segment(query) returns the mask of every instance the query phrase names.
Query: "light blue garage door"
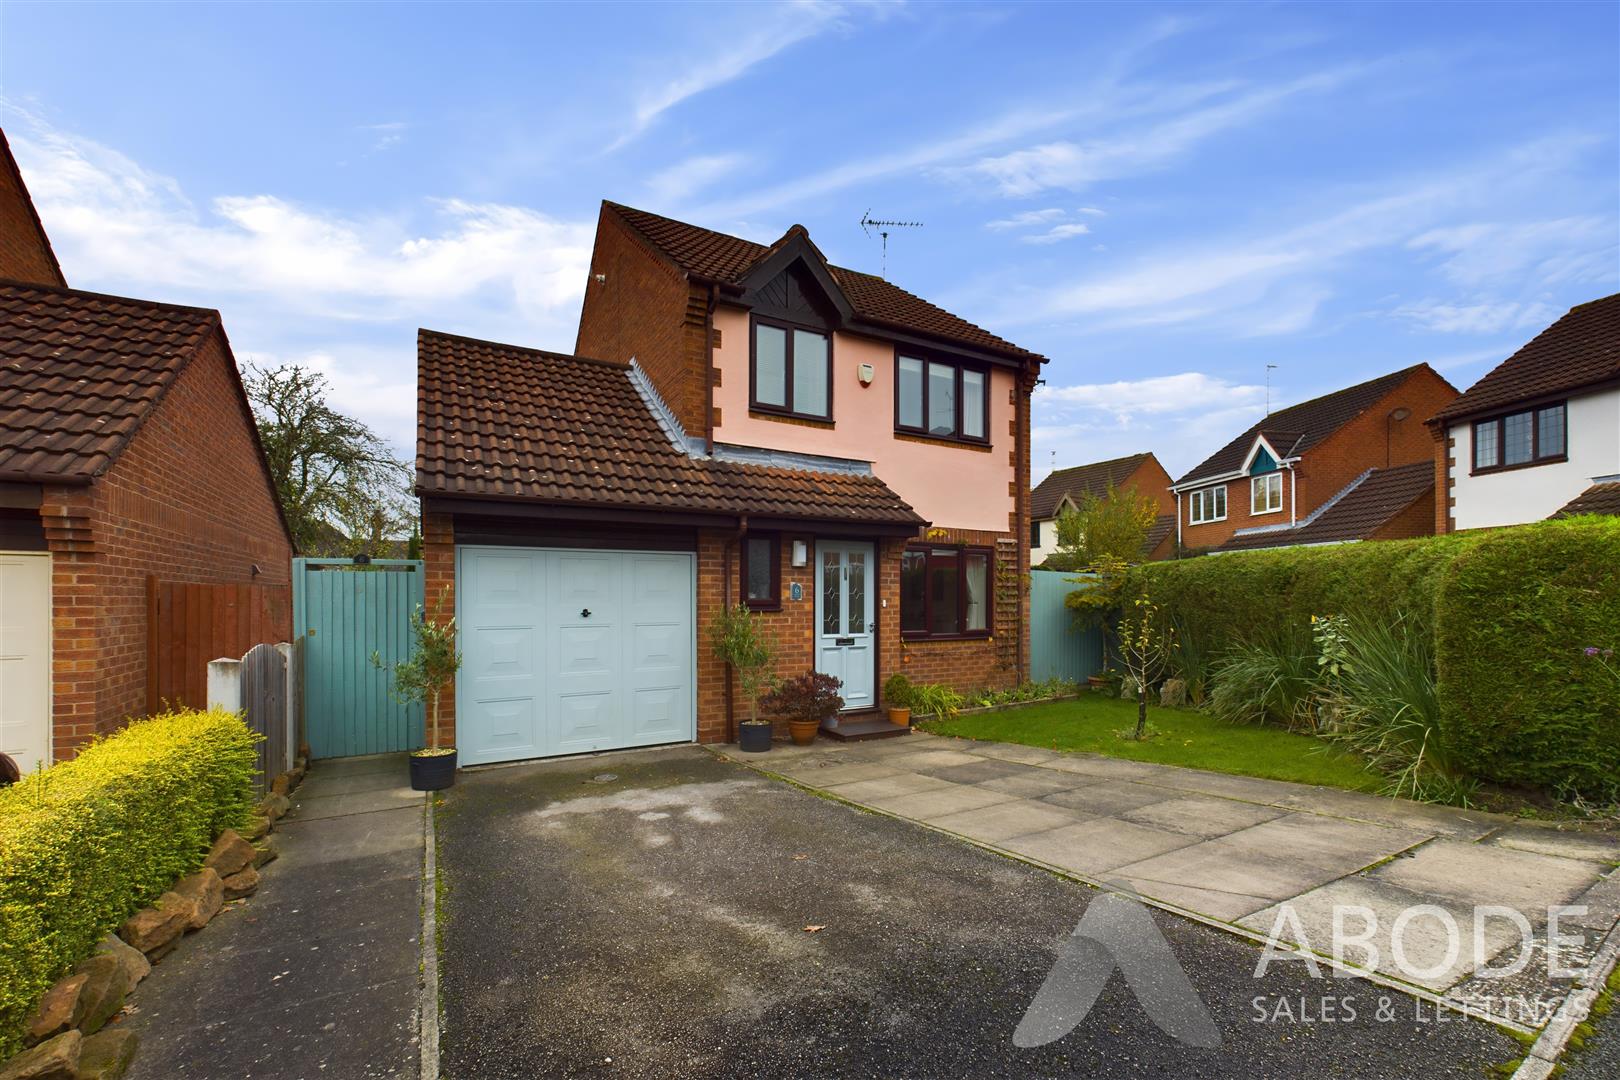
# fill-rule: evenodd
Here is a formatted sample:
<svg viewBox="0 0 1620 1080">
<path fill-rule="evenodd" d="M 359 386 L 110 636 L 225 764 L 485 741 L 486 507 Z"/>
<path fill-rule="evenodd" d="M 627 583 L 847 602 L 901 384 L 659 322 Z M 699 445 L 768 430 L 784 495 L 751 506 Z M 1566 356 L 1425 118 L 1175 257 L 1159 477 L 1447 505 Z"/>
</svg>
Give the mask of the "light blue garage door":
<svg viewBox="0 0 1620 1080">
<path fill-rule="evenodd" d="M 694 740 L 695 736 L 695 561 L 692 554 L 463 546 L 458 548 L 457 602 L 463 660 L 457 687 L 457 739 L 462 764 L 471 765 Z"/>
</svg>

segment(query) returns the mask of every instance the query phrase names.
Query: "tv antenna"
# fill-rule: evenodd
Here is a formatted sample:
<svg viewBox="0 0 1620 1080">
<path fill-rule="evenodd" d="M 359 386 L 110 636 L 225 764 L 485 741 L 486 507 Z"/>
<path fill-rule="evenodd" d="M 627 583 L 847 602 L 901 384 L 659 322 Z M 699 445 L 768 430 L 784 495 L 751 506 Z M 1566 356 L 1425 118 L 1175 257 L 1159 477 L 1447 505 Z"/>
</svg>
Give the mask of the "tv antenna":
<svg viewBox="0 0 1620 1080">
<path fill-rule="evenodd" d="M 896 228 L 918 228 L 923 227 L 923 223 L 918 221 L 879 220 L 870 218 L 870 209 L 863 214 L 860 224 L 866 234 L 869 238 L 872 230 L 876 229 L 881 237 L 882 245 L 882 276 L 886 278 L 886 253 L 889 230 Z"/>
<path fill-rule="evenodd" d="M 1268 363 L 1266 366 L 1266 397 L 1265 412 L 1268 417 L 1271 413 L 1271 372 L 1277 369 L 1278 365 Z"/>
</svg>

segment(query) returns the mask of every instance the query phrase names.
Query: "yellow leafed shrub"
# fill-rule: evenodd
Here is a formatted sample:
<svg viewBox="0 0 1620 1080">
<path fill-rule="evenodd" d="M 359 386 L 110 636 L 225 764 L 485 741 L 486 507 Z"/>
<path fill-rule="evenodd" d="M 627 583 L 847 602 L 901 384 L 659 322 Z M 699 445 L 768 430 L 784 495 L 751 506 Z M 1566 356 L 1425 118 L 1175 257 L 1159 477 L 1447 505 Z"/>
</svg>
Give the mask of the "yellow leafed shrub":
<svg viewBox="0 0 1620 1080">
<path fill-rule="evenodd" d="M 257 736 L 236 713 L 180 710 L 140 720 L 85 748 L 77 758 L 29 775 L 0 794 L 0 1059 L 18 1050 L 21 1024 L 45 988 L 91 952 L 96 943 L 136 910 L 154 900 L 178 878 L 199 868 L 214 838 L 225 828 L 244 826 L 253 803 Z"/>
</svg>

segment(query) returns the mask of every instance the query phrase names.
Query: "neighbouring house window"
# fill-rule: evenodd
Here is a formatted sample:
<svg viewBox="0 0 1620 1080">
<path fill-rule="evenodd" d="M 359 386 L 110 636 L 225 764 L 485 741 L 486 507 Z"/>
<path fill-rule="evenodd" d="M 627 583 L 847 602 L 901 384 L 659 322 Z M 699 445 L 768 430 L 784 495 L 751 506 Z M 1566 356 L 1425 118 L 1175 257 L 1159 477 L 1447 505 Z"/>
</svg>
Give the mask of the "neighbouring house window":
<svg viewBox="0 0 1620 1080">
<path fill-rule="evenodd" d="M 1473 426 L 1473 468 L 1475 472 L 1509 468 L 1565 459 L 1567 452 L 1567 410 L 1564 402 L 1476 422 Z"/>
<path fill-rule="evenodd" d="M 989 376 L 985 371 L 955 363 L 897 354 L 895 427 L 899 431 L 942 438 L 981 442 L 988 441 Z"/>
<path fill-rule="evenodd" d="M 1030 546 L 1033 548 L 1039 548 L 1041 543 L 1041 524 L 1039 520 L 1031 519 Z"/>
<path fill-rule="evenodd" d="M 754 609 L 776 609 L 780 607 L 780 558 L 779 537 L 773 534 L 747 535 L 742 544 L 741 572 L 742 592 L 746 605 Z"/>
<path fill-rule="evenodd" d="M 982 548 L 930 546 L 909 549 L 903 553 L 901 563 L 901 628 L 907 638 L 988 636 L 991 615 L 991 551 Z"/>
<path fill-rule="evenodd" d="M 1279 471 L 1251 478 L 1251 514 L 1261 514 L 1279 511 L 1282 507 L 1283 490 L 1282 475 Z"/>
<path fill-rule="evenodd" d="M 1225 485 L 1192 491 L 1189 496 L 1189 524 L 1199 524 L 1217 521 L 1225 519 L 1227 512 L 1227 497 Z"/>
<path fill-rule="evenodd" d="M 755 317 L 753 331 L 753 358 L 751 374 L 751 408 L 816 419 L 829 419 L 831 409 L 831 344 L 828 334 Z"/>
</svg>

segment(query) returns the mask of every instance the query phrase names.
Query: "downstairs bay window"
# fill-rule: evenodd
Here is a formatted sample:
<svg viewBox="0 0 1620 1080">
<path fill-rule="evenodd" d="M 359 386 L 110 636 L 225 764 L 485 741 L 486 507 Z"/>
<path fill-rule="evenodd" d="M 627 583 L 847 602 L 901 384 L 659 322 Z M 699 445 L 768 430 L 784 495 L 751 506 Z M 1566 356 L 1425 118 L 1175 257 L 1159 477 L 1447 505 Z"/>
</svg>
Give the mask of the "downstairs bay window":
<svg viewBox="0 0 1620 1080">
<path fill-rule="evenodd" d="M 901 555 L 901 635 L 907 639 L 980 637 L 989 635 L 991 612 L 990 592 L 992 556 L 990 549 L 952 546 L 911 547 Z"/>
</svg>

